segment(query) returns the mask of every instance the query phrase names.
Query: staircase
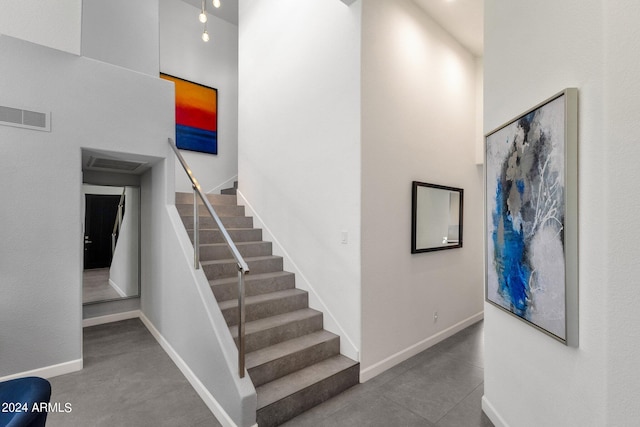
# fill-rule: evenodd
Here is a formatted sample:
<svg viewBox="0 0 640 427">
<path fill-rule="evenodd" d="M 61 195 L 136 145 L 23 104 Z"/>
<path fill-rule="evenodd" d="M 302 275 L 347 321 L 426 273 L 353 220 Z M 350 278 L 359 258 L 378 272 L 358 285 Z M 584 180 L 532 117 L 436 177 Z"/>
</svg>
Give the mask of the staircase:
<svg viewBox="0 0 640 427">
<path fill-rule="evenodd" d="M 250 272 L 245 281 L 246 324 L 245 328 L 246 368 L 257 392 L 257 420 L 259 427 L 276 426 L 338 394 L 359 382 L 359 363 L 339 354 L 340 337 L 324 330 L 322 313 L 308 307 L 308 293 L 295 288 L 295 274 L 283 271 L 283 258 L 273 255 L 271 242 L 262 241 L 262 230 L 253 228 L 253 219 L 244 215 L 244 206 L 237 206 L 236 195 L 208 195 L 209 200 L 250 268 Z M 237 265 L 214 222 L 202 204 L 199 209 L 201 264 L 232 335 L 237 342 Z M 176 206 L 189 235 L 193 240 L 193 195 L 189 193 L 176 193 Z"/>
</svg>

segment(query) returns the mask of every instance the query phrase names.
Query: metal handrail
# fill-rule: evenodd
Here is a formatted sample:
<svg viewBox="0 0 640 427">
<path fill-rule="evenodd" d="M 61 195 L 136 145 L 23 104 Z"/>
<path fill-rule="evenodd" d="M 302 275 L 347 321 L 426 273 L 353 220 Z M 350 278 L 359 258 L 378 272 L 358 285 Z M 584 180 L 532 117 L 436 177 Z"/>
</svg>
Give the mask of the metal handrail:
<svg viewBox="0 0 640 427">
<path fill-rule="evenodd" d="M 126 187 L 123 187 L 123 191 L 120 198 L 118 205 L 118 209 L 117 214 L 112 233 L 112 257 L 115 252 L 116 242 L 116 238 L 121 228 L 123 219 L 122 214 L 123 203 L 125 197 Z"/>
<path fill-rule="evenodd" d="M 203 202 L 205 207 L 216 223 L 238 266 L 238 366 L 240 379 L 244 377 L 245 372 L 245 290 L 244 275 L 250 272 L 249 266 L 240 253 L 214 209 L 201 189 L 200 185 L 187 164 L 185 160 L 180 153 L 172 138 L 168 138 L 168 142 L 188 176 L 191 182 L 194 193 L 194 269 L 200 269 L 199 256 L 199 243 L 198 196 Z"/>
</svg>

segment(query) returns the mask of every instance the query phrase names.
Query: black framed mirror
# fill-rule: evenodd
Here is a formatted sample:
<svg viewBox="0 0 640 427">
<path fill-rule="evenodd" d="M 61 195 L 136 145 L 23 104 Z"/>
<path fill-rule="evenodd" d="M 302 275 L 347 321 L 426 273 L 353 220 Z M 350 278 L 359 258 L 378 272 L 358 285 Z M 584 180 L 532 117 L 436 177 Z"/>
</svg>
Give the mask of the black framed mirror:
<svg viewBox="0 0 640 427">
<path fill-rule="evenodd" d="M 412 181 L 412 216 L 411 253 L 418 253 L 461 248 L 463 243 L 463 189 L 421 182 Z"/>
</svg>

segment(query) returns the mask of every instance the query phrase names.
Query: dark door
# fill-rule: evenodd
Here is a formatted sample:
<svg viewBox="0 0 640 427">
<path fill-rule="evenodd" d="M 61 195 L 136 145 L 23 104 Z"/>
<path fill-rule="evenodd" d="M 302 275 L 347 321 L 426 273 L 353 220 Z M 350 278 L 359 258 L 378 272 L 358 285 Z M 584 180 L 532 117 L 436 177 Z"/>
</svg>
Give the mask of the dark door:
<svg viewBox="0 0 640 427">
<path fill-rule="evenodd" d="M 120 199 L 120 195 L 105 195 L 85 194 L 85 223 L 84 256 L 84 269 L 89 269 L 110 267 L 112 258 L 111 237 L 118 210 L 118 204 Z"/>
</svg>

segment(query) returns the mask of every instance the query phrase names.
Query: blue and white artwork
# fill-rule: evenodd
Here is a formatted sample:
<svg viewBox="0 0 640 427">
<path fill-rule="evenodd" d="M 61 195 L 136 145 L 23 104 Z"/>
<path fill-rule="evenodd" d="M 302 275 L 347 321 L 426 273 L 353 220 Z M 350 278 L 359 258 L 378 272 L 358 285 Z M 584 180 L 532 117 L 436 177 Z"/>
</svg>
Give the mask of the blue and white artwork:
<svg viewBox="0 0 640 427">
<path fill-rule="evenodd" d="M 563 341 L 567 338 L 565 272 L 566 268 L 565 249 L 566 190 L 565 173 L 565 108 L 566 96 L 559 96 L 515 120 L 486 137 L 487 274 L 486 297 L 488 301 L 506 310 Z"/>
</svg>

